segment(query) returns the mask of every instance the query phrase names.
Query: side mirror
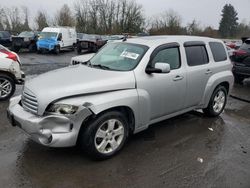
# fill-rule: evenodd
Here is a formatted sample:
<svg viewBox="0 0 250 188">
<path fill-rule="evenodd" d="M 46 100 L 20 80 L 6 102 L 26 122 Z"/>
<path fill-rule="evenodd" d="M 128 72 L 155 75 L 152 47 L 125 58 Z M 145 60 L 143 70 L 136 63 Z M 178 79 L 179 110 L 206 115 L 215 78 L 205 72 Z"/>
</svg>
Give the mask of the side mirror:
<svg viewBox="0 0 250 188">
<path fill-rule="evenodd" d="M 170 71 L 170 65 L 166 63 L 163 63 L 159 62 L 155 64 L 155 67 L 148 67 L 146 68 L 146 72 L 147 74 L 158 73 L 169 73 Z"/>
<path fill-rule="evenodd" d="M 158 62 L 155 64 L 155 68 L 158 69 L 159 69 L 163 72 L 161 73 L 169 73 L 170 71 L 170 65 L 168 63 L 164 63 Z"/>
</svg>

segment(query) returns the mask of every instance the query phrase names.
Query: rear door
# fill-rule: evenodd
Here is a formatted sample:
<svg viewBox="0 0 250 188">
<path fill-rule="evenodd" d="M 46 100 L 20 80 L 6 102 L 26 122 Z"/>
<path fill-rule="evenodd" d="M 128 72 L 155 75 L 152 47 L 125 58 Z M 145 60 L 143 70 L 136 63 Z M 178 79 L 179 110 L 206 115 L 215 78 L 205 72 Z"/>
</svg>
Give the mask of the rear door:
<svg viewBox="0 0 250 188">
<path fill-rule="evenodd" d="M 191 41 L 184 43 L 184 45 L 186 54 L 187 64 L 187 89 L 186 102 L 185 106 L 186 108 L 193 107 L 199 105 L 202 100 L 205 88 L 207 84 L 208 80 L 213 73 L 210 67 L 208 54 L 207 51 L 206 45 L 204 42 L 200 41 Z"/>
</svg>

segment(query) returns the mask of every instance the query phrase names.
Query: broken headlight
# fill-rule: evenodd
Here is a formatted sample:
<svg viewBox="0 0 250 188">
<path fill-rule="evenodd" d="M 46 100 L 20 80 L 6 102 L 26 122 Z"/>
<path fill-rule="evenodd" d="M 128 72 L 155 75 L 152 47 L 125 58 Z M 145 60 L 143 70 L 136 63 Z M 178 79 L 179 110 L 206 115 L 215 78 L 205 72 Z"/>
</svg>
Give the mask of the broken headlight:
<svg viewBox="0 0 250 188">
<path fill-rule="evenodd" d="M 47 110 L 47 112 L 52 113 L 64 114 L 65 115 L 69 114 L 73 114 L 77 112 L 78 108 L 77 106 L 66 104 L 53 104 L 49 106 Z"/>
</svg>

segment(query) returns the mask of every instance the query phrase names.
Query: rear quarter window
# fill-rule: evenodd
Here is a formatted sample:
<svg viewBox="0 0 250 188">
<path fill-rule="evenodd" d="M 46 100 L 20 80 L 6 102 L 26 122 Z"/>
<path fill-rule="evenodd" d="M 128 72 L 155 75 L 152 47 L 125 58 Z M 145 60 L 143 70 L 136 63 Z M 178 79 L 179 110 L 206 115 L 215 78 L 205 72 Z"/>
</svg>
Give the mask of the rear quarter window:
<svg viewBox="0 0 250 188">
<path fill-rule="evenodd" d="M 217 62 L 219 62 L 227 60 L 227 54 L 224 47 L 222 43 L 216 42 L 209 42 L 209 45 L 212 52 L 213 58 L 214 56 L 214 61 Z"/>
</svg>

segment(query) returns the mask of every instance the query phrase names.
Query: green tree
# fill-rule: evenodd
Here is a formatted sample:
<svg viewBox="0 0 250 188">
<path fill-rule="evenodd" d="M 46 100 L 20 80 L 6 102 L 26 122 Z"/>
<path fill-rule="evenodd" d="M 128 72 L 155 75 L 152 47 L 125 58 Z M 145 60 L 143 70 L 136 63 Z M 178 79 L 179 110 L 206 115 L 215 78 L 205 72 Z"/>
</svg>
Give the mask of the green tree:
<svg viewBox="0 0 250 188">
<path fill-rule="evenodd" d="M 47 15 L 46 13 L 42 11 L 38 11 L 37 16 L 35 18 L 35 22 L 37 26 L 37 30 L 40 31 L 42 31 L 42 29 L 49 26 L 48 21 Z"/>
<path fill-rule="evenodd" d="M 75 20 L 72 12 L 70 8 L 67 4 L 64 4 L 61 8 L 57 13 L 55 16 L 54 24 L 60 26 L 73 26 L 71 27 L 75 26 Z"/>
<path fill-rule="evenodd" d="M 223 8 L 222 13 L 222 18 L 220 22 L 219 31 L 221 37 L 226 38 L 231 37 L 235 37 L 237 32 L 238 22 L 238 14 L 234 7 L 230 4 L 226 4 Z"/>
</svg>

